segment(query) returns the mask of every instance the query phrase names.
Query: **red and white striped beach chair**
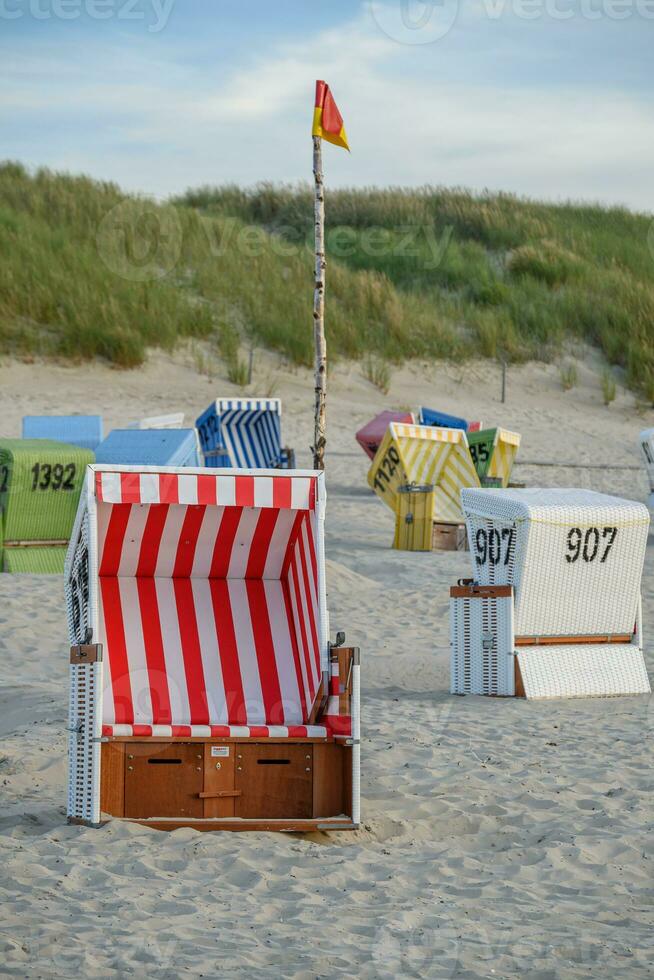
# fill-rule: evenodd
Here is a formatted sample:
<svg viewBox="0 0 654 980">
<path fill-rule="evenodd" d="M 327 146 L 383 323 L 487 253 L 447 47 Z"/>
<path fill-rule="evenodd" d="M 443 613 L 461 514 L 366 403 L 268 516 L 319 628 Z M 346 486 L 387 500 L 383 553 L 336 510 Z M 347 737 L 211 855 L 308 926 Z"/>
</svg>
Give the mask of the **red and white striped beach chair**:
<svg viewBox="0 0 654 980">
<path fill-rule="evenodd" d="M 201 829 L 354 829 L 359 821 L 359 650 L 329 644 L 323 536 L 325 501 L 324 474 L 312 471 L 249 471 L 103 466 L 89 466 L 67 560 L 65 577 L 71 651 L 68 817 L 71 821 L 98 824 L 103 814 L 137 820 L 159 829 L 192 826 Z"/>
</svg>

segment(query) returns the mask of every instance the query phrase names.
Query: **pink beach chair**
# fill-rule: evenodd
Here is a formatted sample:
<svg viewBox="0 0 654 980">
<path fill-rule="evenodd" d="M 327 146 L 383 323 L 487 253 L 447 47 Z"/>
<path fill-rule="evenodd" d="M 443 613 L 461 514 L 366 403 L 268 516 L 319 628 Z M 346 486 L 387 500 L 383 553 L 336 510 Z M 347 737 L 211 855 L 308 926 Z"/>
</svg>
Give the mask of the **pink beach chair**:
<svg viewBox="0 0 654 980">
<path fill-rule="evenodd" d="M 370 459 L 374 458 L 391 422 L 400 422 L 408 424 L 415 424 L 415 417 L 413 413 L 399 411 L 385 410 L 376 416 L 369 422 L 356 432 L 355 438 Z"/>
</svg>

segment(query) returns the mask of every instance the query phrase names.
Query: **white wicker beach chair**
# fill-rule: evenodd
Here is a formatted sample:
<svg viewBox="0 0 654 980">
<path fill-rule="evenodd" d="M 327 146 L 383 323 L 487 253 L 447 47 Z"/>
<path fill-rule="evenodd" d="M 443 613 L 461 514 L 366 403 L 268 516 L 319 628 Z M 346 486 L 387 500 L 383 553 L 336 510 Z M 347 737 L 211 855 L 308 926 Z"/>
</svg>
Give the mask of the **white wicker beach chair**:
<svg viewBox="0 0 654 980">
<path fill-rule="evenodd" d="M 654 427 L 646 430 L 641 431 L 639 441 L 642 455 L 646 469 L 650 493 L 648 504 L 650 510 L 654 510 Z"/>
<path fill-rule="evenodd" d="M 527 696 L 531 698 L 600 696 L 645 693 L 651 690 L 642 653 L 640 589 L 650 517 L 645 505 L 589 491 L 572 489 L 480 490 L 469 488 L 461 491 L 475 578 L 451 589 L 451 693 Z"/>
<path fill-rule="evenodd" d="M 128 423 L 127 428 L 134 429 L 173 429 L 184 428 L 184 422 L 185 414 L 182 412 L 158 416 L 148 417 Z"/>
<path fill-rule="evenodd" d="M 68 816 L 71 820 L 98 824 L 102 813 L 143 822 L 157 828 L 316 830 L 355 828 L 359 821 L 359 650 L 329 644 L 323 533 L 325 502 L 324 474 L 313 471 L 228 471 L 95 465 L 89 469 L 67 558 L 65 578 L 71 652 Z"/>
</svg>

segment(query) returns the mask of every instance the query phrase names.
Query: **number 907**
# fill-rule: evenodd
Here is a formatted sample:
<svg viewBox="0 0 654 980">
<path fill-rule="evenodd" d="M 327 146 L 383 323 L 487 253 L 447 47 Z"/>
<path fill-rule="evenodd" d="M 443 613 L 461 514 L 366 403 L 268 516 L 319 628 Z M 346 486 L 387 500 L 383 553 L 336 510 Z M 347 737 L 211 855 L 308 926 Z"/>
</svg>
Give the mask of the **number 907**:
<svg viewBox="0 0 654 980">
<path fill-rule="evenodd" d="M 489 565 L 496 566 L 502 562 L 506 567 L 509 563 L 515 538 L 515 528 L 503 527 L 501 532 L 496 528 L 490 528 L 487 532 L 486 528 L 479 528 L 475 535 L 475 554 L 477 565 Z"/>
<path fill-rule="evenodd" d="M 584 562 L 591 563 L 599 557 L 600 563 L 605 563 L 617 536 L 617 527 L 606 526 L 602 528 L 592 527 L 587 528 L 584 534 L 580 528 L 575 527 L 570 529 L 567 536 L 567 545 L 566 562 L 575 563 L 581 557 Z"/>
</svg>

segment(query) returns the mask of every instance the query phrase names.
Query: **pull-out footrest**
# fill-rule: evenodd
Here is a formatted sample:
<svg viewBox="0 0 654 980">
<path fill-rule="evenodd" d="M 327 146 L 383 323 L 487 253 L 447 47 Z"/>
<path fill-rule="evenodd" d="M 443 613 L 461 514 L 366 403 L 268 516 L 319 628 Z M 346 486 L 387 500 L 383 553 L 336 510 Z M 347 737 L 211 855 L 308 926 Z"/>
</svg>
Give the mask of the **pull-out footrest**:
<svg viewBox="0 0 654 980">
<path fill-rule="evenodd" d="M 636 644 L 596 644 L 568 644 L 520 646 L 517 652 L 517 664 L 519 676 L 517 693 L 522 693 L 528 699 L 600 697 L 643 694 L 650 693 L 650 685 L 642 652 Z"/>
</svg>

